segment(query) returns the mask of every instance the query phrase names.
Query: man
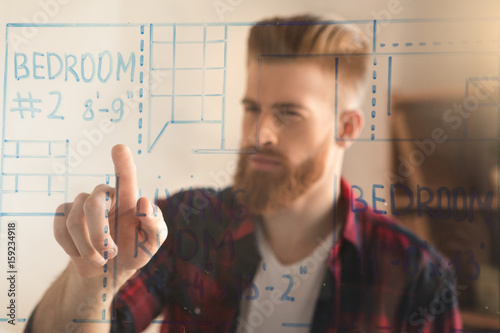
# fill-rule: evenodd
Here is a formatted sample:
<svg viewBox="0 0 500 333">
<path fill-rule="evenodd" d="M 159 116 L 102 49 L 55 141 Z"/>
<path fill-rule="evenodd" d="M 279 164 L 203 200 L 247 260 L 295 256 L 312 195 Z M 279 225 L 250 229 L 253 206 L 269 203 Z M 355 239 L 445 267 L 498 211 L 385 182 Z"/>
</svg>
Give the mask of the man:
<svg viewBox="0 0 500 333">
<path fill-rule="evenodd" d="M 42 299 L 30 321 L 32 332 L 71 331 L 76 328 L 90 332 L 133 332 L 142 330 L 160 314 L 161 332 L 270 332 L 277 331 L 306 332 L 453 332 L 461 328 L 452 276 L 439 254 L 385 216 L 376 214 L 350 194 L 350 188 L 341 178 L 343 152 L 360 133 L 363 117 L 359 109 L 367 65 L 368 41 L 355 27 L 341 24 L 324 24 L 316 17 L 300 16 L 287 19 L 274 19 L 261 22 L 252 28 L 249 39 L 247 88 L 243 101 L 244 109 L 242 150 L 233 187 L 217 193 L 202 189 L 184 192 L 158 203 L 159 209 L 146 198 L 137 199 L 136 171 L 129 149 L 120 145 L 113 148 L 112 155 L 117 177 L 117 189 L 101 184 L 90 194 L 79 194 L 73 203 L 60 205 L 54 225 L 55 238 L 71 258 L 71 263 Z M 196 207 L 191 214 L 183 214 L 185 207 Z M 160 246 L 166 236 L 164 219 L 168 227 L 168 239 Z M 122 287 L 113 300 L 114 289 Z"/>
</svg>

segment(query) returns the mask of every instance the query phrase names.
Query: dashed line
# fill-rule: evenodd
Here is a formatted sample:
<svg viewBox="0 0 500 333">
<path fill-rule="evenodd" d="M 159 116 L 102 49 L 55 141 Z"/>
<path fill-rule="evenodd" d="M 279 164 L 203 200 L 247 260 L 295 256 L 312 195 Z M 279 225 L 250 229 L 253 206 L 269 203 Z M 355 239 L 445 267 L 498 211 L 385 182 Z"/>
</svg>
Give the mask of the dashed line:
<svg viewBox="0 0 500 333">
<path fill-rule="evenodd" d="M 389 45 L 385 43 L 381 43 L 378 45 L 382 48 L 388 46 L 396 47 L 403 46 L 407 47 L 420 46 L 425 46 L 432 45 L 436 46 L 447 45 L 462 44 L 477 43 L 475 44 L 487 43 L 487 41 L 480 40 L 472 41 L 462 40 L 464 41 L 458 42 L 454 41 L 442 42 L 438 41 L 430 42 L 420 42 L 417 44 L 411 42 L 407 42 L 403 44 L 402 44 L 395 42 Z M 500 42 L 496 39 L 493 39 L 489 42 L 492 43 L 497 43 Z"/>
<path fill-rule="evenodd" d="M 391 55 L 388 59 L 388 81 L 387 79 L 388 84 L 387 91 L 388 91 L 387 96 L 387 113 L 389 117 L 391 114 L 391 91 L 392 71 L 392 57 Z"/>
<path fill-rule="evenodd" d="M 371 103 L 373 107 L 374 108 L 375 108 L 376 102 L 376 98 L 375 96 L 377 91 L 376 82 L 374 81 L 372 85 L 372 92 L 373 96 L 372 99 L 372 103 Z M 374 140 L 375 138 L 375 134 L 372 132 L 375 130 L 375 126 L 373 123 L 371 126 L 372 135 L 371 133 L 371 140 Z M 377 71 L 375 70 L 373 70 L 373 72 L 372 76 L 373 80 L 376 80 L 377 76 Z M 376 111 L 373 109 L 371 113 L 372 119 L 374 119 L 376 115 Z M 377 62 L 376 57 L 374 57 L 373 64 L 375 67 L 377 64 Z"/>
<path fill-rule="evenodd" d="M 109 242 L 108 243 L 108 238 L 107 236 L 109 232 L 109 227 L 106 225 L 104 228 L 104 235 L 105 233 L 106 237 L 104 240 L 104 246 L 107 247 Z M 103 288 L 106 288 L 107 283 L 107 279 L 106 275 L 103 279 Z M 105 250 L 103 254 L 104 259 L 107 260 L 108 254 L 107 250 Z M 109 191 L 106 191 L 105 200 L 109 202 Z M 103 302 L 103 304 L 106 300 L 106 293 L 104 292 L 102 296 Z M 106 311 L 104 308 L 102 311 L 102 318 L 104 321 L 105 317 L 105 313 Z M 103 268 L 104 274 L 106 274 L 107 270 L 107 264 L 105 264 Z M 109 211 L 107 208 L 105 211 L 105 217 L 108 218 Z"/>
<path fill-rule="evenodd" d="M 139 80 L 141 84 L 143 83 L 144 79 L 144 74 L 143 70 L 144 62 L 144 56 L 142 53 L 140 56 L 140 64 L 141 70 L 139 74 L 140 79 Z M 142 128 L 142 119 L 143 103 L 144 102 L 140 101 L 138 107 L 139 113 L 140 115 L 138 123 L 139 130 L 143 129 Z M 140 51 L 144 53 L 144 39 L 142 38 L 140 42 Z M 145 30 L 145 26 L 141 24 L 140 32 L 142 37 L 144 37 Z M 139 147 L 142 143 L 142 133 L 138 133 L 138 141 Z M 142 99 L 144 95 L 144 91 L 142 87 L 139 90 L 139 98 Z M 142 149 L 138 148 L 138 154 L 142 154 Z"/>
</svg>

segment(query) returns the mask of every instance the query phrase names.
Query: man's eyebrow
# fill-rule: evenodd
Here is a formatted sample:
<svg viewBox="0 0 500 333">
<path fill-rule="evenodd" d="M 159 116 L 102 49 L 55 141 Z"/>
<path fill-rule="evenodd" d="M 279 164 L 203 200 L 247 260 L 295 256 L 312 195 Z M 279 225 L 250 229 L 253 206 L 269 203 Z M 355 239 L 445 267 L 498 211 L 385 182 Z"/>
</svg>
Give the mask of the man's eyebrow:
<svg viewBox="0 0 500 333">
<path fill-rule="evenodd" d="M 301 104 L 292 102 L 281 102 L 277 103 L 273 103 L 272 108 L 280 108 L 287 107 L 296 109 L 300 109 L 309 112 L 311 111 L 308 108 Z M 259 105 L 259 103 L 253 100 L 248 98 L 244 98 L 241 102 L 243 104 Z"/>
<path fill-rule="evenodd" d="M 288 102 L 284 102 L 280 103 L 276 103 L 271 106 L 274 108 L 280 108 L 285 107 L 289 108 L 298 109 L 305 111 L 310 112 L 310 109 L 303 105 L 298 103 Z"/>
<path fill-rule="evenodd" d="M 253 100 L 248 98 L 243 98 L 245 99 L 242 99 L 241 103 L 244 104 L 252 104 L 257 105 L 260 103 L 257 103 L 257 102 Z"/>
</svg>

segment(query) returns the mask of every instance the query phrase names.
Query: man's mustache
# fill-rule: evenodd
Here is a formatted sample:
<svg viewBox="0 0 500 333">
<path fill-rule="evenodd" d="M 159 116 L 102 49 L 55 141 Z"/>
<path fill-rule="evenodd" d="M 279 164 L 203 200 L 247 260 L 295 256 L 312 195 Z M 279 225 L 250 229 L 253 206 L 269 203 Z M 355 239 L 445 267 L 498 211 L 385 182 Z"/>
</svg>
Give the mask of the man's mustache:
<svg viewBox="0 0 500 333">
<path fill-rule="evenodd" d="M 254 153 L 247 154 L 249 159 L 250 158 L 255 155 L 264 156 L 272 158 L 274 158 L 280 161 L 284 161 L 285 159 L 282 153 L 271 148 L 257 148 L 254 146 L 249 145 L 242 148 L 242 150 L 247 151 L 254 151 Z"/>
</svg>

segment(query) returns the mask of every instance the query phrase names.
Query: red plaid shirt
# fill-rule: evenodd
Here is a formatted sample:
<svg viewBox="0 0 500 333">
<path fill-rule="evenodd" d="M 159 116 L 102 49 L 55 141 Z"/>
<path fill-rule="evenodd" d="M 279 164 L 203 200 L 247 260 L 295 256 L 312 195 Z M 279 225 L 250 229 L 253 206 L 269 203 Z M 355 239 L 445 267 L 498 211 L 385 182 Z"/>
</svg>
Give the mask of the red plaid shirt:
<svg viewBox="0 0 500 333">
<path fill-rule="evenodd" d="M 217 193 L 200 190 L 185 191 L 159 203 L 169 230 L 169 236 L 152 260 L 119 290 L 114 303 L 115 318 L 112 322 L 112 332 L 139 332 L 152 323 L 161 326 L 161 332 L 231 332 L 237 328 L 239 317 L 239 307 L 243 290 L 249 286 L 260 261 L 252 219 L 244 208 L 236 203 L 239 191 L 229 188 Z M 376 214 L 370 209 L 355 212 L 351 202 L 350 186 L 342 181 L 341 198 L 349 208 L 340 237 L 332 247 L 328 261 L 328 267 L 310 326 L 310 332 L 460 332 L 462 326 L 457 304 L 453 274 L 439 253 L 405 229 L 385 216 Z M 164 314 L 161 320 L 153 320 L 160 314 Z"/>
<path fill-rule="evenodd" d="M 169 237 L 148 265 L 144 268 L 118 292 L 115 305 L 117 319 L 112 326 L 114 332 L 129 332 L 142 331 L 158 314 L 163 313 L 163 319 L 154 323 L 161 324 L 161 332 L 220 332 L 233 331 L 237 326 L 242 292 L 250 283 L 260 261 L 252 219 L 237 202 L 238 191 L 229 188 L 212 197 L 204 190 L 186 191 L 160 203 L 169 231 Z M 361 213 L 349 208 L 342 235 L 332 248 L 328 264 L 328 270 L 315 307 L 314 317 L 310 327 L 313 332 L 461 332 L 461 323 L 454 286 L 453 274 L 440 254 L 396 223 L 383 215 L 377 215 L 370 208 Z M 341 199 L 351 208 L 351 193 L 349 185 L 342 181 Z"/>
</svg>

